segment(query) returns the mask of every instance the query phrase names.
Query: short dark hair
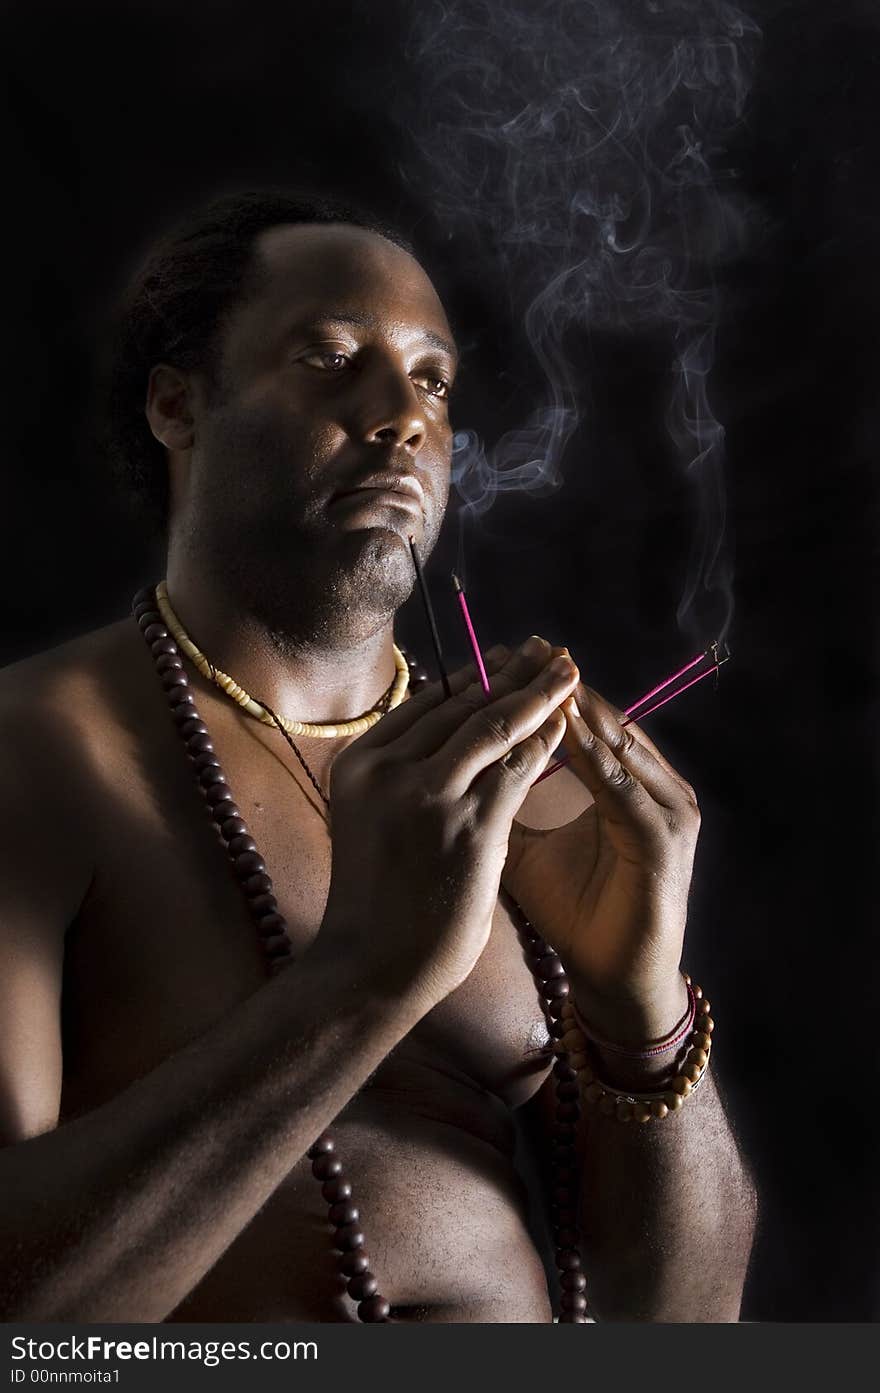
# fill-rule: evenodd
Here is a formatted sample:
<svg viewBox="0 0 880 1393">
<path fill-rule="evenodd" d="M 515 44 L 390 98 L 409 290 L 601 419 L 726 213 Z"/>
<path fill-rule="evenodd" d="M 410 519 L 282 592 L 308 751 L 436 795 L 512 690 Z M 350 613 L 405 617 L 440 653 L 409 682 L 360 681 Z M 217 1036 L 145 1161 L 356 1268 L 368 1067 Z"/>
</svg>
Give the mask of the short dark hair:
<svg viewBox="0 0 880 1393">
<path fill-rule="evenodd" d="M 153 248 L 124 295 L 113 326 L 112 343 L 103 374 L 101 435 L 111 466 L 139 507 L 146 508 L 163 527 L 168 517 L 167 463 L 164 447 L 152 436 L 144 411 L 148 375 L 154 364 L 165 361 L 187 371 L 201 369 L 213 386 L 218 383 L 220 329 L 225 318 L 244 293 L 256 237 L 268 228 L 285 224 L 343 222 L 377 232 L 413 255 L 413 247 L 398 230 L 362 207 L 305 191 L 269 188 L 221 196 L 180 223 Z"/>
</svg>

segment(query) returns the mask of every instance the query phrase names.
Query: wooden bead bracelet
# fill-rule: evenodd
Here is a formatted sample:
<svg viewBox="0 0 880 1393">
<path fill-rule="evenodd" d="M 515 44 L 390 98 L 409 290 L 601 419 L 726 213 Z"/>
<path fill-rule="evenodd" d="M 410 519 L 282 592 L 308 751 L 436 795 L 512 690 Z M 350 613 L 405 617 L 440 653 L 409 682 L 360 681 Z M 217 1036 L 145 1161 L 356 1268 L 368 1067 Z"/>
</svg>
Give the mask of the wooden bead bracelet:
<svg viewBox="0 0 880 1393">
<path fill-rule="evenodd" d="M 579 1025 L 573 1002 L 566 1001 L 562 1008 L 561 1017 L 565 1027 L 564 1033 L 554 1041 L 554 1052 L 566 1058 L 577 1077 L 582 1098 L 602 1114 L 622 1122 L 635 1121 L 642 1123 L 662 1119 L 680 1110 L 685 1100 L 697 1090 L 706 1074 L 710 1055 L 714 1022 L 710 1014 L 710 1003 L 703 995 L 701 988 L 693 984 L 688 974 L 683 974 L 696 1008 L 692 1028 L 684 1046 L 688 1050 L 683 1065 L 672 1078 L 654 1090 L 641 1092 L 616 1087 L 601 1080 L 596 1073 L 589 1040 Z"/>
</svg>

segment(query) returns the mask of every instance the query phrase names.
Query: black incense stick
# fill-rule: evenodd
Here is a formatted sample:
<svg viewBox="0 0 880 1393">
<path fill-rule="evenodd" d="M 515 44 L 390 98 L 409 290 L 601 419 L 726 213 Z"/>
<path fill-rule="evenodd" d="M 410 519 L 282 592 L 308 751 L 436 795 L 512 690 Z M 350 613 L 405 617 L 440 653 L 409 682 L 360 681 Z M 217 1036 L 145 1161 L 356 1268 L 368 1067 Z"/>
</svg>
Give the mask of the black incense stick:
<svg viewBox="0 0 880 1393">
<path fill-rule="evenodd" d="M 450 697 L 452 693 L 447 672 L 444 664 L 439 635 L 434 614 L 415 543 L 414 538 L 410 536 L 409 543 L 416 576 L 422 600 L 430 630 L 431 638 L 440 675 L 446 697 Z"/>
</svg>

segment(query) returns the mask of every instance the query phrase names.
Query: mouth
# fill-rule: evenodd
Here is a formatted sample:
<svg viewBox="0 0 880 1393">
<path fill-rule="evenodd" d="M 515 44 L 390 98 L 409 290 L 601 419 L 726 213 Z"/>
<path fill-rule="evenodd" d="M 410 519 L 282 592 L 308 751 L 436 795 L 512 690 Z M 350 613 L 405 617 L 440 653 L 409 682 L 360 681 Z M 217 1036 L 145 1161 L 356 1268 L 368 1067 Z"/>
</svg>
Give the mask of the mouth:
<svg viewBox="0 0 880 1393">
<path fill-rule="evenodd" d="M 393 507 L 402 509 L 412 514 L 421 515 L 421 499 L 413 490 L 392 488 L 384 486 L 364 486 L 336 495 L 332 501 L 333 508 L 338 505 L 363 509 L 387 508 Z"/>
</svg>

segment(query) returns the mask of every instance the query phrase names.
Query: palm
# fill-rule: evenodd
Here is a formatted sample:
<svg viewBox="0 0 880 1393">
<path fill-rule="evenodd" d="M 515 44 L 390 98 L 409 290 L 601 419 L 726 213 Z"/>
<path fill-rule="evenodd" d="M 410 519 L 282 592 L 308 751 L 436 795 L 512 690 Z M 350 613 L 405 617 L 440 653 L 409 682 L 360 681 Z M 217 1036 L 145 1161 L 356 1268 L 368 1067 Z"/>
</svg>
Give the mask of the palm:
<svg viewBox="0 0 880 1393">
<path fill-rule="evenodd" d="M 637 864 L 612 842 L 612 831 L 592 803 L 574 821 L 554 829 L 538 830 L 513 822 L 502 883 L 535 926 L 559 953 L 565 965 L 587 978 L 597 988 L 637 976 L 647 948 L 644 875 Z"/>
</svg>

